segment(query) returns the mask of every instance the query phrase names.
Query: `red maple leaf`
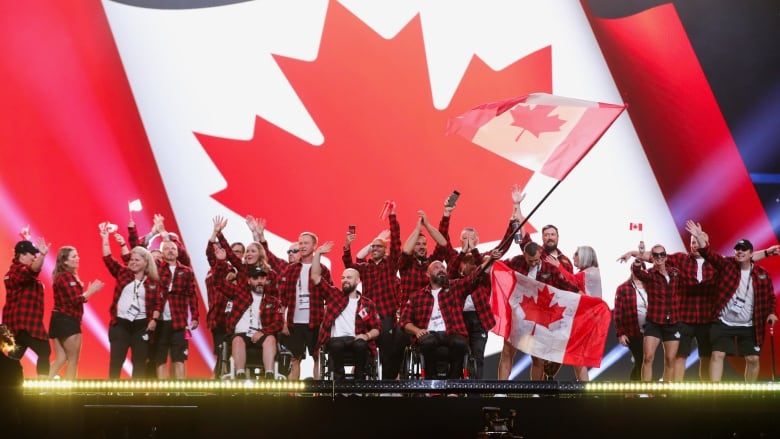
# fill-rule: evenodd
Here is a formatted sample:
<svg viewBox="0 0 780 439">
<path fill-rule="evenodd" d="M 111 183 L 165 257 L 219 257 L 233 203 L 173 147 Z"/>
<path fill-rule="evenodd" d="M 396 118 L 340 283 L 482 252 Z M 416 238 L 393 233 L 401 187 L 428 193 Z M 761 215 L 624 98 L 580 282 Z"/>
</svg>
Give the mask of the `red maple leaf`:
<svg viewBox="0 0 780 439">
<path fill-rule="evenodd" d="M 241 215 L 250 214 L 268 219 L 268 230 L 294 241 L 304 229 L 318 234 L 321 240 L 343 240 L 349 223 L 358 225 L 359 242 L 366 243 L 387 225 L 377 216 L 387 198 L 396 201 L 404 241 L 416 220 L 416 210 L 424 209 L 433 223 L 438 222 L 446 196 L 455 188 L 462 194 L 450 228 L 455 240 L 462 226 L 477 226 L 484 241 L 500 239 L 506 227 L 512 184 L 525 184 L 532 173 L 457 136 L 445 136 L 446 120 L 479 104 L 538 91 L 551 92 L 551 52 L 548 46 L 496 72 L 476 57 L 472 60 L 447 110 L 433 108 L 420 21 L 417 16 L 392 40 L 383 39 L 336 2 L 330 4 L 317 60 L 307 62 L 277 56 L 277 61 L 325 137 L 323 145 L 315 147 L 258 117 L 253 138 L 245 141 L 195 134 L 229 184 L 226 189 L 213 195 L 215 199 Z"/>
<path fill-rule="evenodd" d="M 553 116 L 549 115 L 551 111 L 558 107 L 554 106 L 544 105 L 536 105 L 532 108 L 525 105 L 519 105 L 509 110 L 513 120 L 512 125 L 524 128 L 517 137 L 516 141 L 526 130 L 531 132 L 537 139 L 541 133 L 546 132 L 559 131 L 561 126 L 565 123 L 565 120 L 560 119 L 557 115 Z"/>
<path fill-rule="evenodd" d="M 538 291 L 536 301 L 525 295 L 520 304 L 525 314 L 525 320 L 536 322 L 532 331 L 533 334 L 537 325 L 543 326 L 549 329 L 551 324 L 563 318 L 563 314 L 566 308 L 562 307 L 557 304 L 551 305 L 552 300 L 554 296 L 545 284 L 543 289 Z"/>
</svg>

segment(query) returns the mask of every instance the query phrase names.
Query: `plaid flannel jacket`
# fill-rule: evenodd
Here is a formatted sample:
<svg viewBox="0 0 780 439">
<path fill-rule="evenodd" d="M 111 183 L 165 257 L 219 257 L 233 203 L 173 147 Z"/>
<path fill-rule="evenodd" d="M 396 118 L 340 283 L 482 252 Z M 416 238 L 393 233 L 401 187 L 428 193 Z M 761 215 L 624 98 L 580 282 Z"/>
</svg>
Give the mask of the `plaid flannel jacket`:
<svg viewBox="0 0 780 439">
<path fill-rule="evenodd" d="M 38 278 L 39 272 L 32 271 L 29 266 L 14 261 L 5 276 L 4 280 L 6 291 L 6 302 L 3 308 L 3 323 L 14 333 L 23 330 L 27 331 L 33 338 L 48 340 L 48 336 L 43 324 L 44 306 L 44 285 Z"/>
</svg>

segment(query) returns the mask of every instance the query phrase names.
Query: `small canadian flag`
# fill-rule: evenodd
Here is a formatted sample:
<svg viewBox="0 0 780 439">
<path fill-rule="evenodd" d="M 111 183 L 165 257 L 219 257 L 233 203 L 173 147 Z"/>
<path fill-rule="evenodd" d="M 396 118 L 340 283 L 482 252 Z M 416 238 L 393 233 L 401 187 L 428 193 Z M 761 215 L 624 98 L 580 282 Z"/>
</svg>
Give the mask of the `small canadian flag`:
<svg viewBox="0 0 780 439">
<path fill-rule="evenodd" d="M 141 199 L 136 199 L 128 202 L 130 212 L 140 212 L 142 209 Z"/>
<path fill-rule="evenodd" d="M 631 222 L 630 224 L 629 222 L 629 230 L 632 231 L 642 231 L 643 229 L 643 224 L 641 223 L 635 223 Z"/>
</svg>

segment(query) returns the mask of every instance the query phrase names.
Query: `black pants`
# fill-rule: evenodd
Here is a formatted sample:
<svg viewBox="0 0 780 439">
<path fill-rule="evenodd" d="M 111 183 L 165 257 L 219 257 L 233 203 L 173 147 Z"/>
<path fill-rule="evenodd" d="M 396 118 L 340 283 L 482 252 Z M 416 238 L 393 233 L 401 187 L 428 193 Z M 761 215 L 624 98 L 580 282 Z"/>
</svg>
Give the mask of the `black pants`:
<svg viewBox="0 0 780 439">
<path fill-rule="evenodd" d="M 14 335 L 16 344 L 15 350 L 10 353 L 9 357 L 19 360 L 23 357 L 28 348 L 32 349 L 38 356 L 36 367 L 38 376 L 48 376 L 50 369 L 50 361 L 51 349 L 49 341 L 32 337 L 27 330 L 21 330 Z"/>
<path fill-rule="evenodd" d="M 354 379 L 358 380 L 362 380 L 366 379 L 366 372 L 369 355 L 369 350 L 367 342 L 362 339 L 357 339 L 351 336 L 343 337 L 331 337 L 325 344 L 325 348 L 328 355 L 329 366 L 333 373 L 333 380 L 343 380 L 345 377 L 345 359 L 348 355 L 352 359 L 354 367 Z"/>
<path fill-rule="evenodd" d="M 402 365 L 404 348 L 409 344 L 409 337 L 401 328 L 397 326 L 395 316 L 388 316 L 381 319 L 382 329 L 377 339 L 377 344 L 379 348 L 379 354 L 382 367 L 382 380 L 396 380 Z"/>
<path fill-rule="evenodd" d="M 478 379 L 483 379 L 484 363 L 484 354 L 488 337 L 487 331 L 483 327 L 478 315 L 476 311 L 466 311 L 463 314 L 469 335 L 469 344 L 472 356 L 474 358 L 476 365 L 476 376 L 471 378 Z"/>
<path fill-rule="evenodd" d="M 117 318 L 116 323 L 110 326 L 108 332 L 110 348 L 109 379 L 116 379 L 120 378 L 122 367 L 129 348 L 131 351 L 131 360 L 133 367 L 132 378 L 136 379 L 141 378 L 145 378 L 147 374 L 146 367 L 149 359 L 148 334 L 146 333 L 147 323 L 146 319 L 138 319 L 132 322 L 128 320 Z"/>
<path fill-rule="evenodd" d="M 426 379 L 436 379 L 438 374 L 437 367 L 437 360 L 445 357 L 449 365 L 447 373 L 447 379 L 458 379 L 462 377 L 463 364 L 463 360 L 468 348 L 468 342 L 465 337 L 457 334 L 452 334 L 448 335 L 444 332 L 430 332 L 418 339 L 418 348 L 425 361 L 425 371 Z"/>
<path fill-rule="evenodd" d="M 641 336 L 639 337 L 629 337 L 628 346 L 633 358 L 633 366 L 630 375 L 630 381 L 641 381 L 641 372 L 643 360 L 643 339 L 645 339 Z"/>
</svg>

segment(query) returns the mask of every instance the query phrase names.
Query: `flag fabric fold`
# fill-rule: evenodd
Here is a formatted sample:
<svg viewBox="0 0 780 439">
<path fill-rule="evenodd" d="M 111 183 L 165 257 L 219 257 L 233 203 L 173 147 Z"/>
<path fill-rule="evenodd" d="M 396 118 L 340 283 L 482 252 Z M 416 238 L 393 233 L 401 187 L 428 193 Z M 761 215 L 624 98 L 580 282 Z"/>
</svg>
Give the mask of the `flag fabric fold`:
<svg viewBox="0 0 780 439">
<path fill-rule="evenodd" d="M 502 263 L 496 262 L 492 270 L 492 285 L 491 306 L 498 322 L 492 331 L 501 336 L 519 350 L 543 359 L 563 364 L 599 367 L 601 362 L 611 319 L 611 313 L 608 306 L 602 299 L 557 289 L 516 272 Z"/>
<path fill-rule="evenodd" d="M 459 116 L 449 119 L 446 134 L 457 134 L 478 145 L 523 167 L 561 181 L 590 150 L 625 108 L 625 106 L 588 101 L 540 93 L 482 104 Z"/>
</svg>

